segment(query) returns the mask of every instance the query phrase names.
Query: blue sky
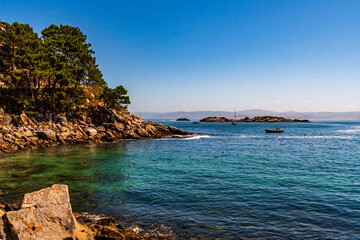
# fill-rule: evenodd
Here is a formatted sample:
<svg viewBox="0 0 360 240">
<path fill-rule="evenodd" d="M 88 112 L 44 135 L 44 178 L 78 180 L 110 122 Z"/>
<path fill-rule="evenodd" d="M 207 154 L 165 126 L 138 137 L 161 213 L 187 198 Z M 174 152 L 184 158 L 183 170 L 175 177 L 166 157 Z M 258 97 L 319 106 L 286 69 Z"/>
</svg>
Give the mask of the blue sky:
<svg viewBox="0 0 360 240">
<path fill-rule="evenodd" d="M 132 102 L 129 108 L 133 113 L 149 111 L 162 112 L 173 111 L 220 110 L 230 111 L 257 108 L 280 111 L 360 111 L 360 1 L 299 1 L 270 0 L 266 1 L 197 0 L 101 1 L 33 1 L 1 0 L 0 5 L 0 21 L 28 23 L 38 32 L 51 24 L 66 24 L 79 27 L 88 37 L 105 79 L 111 87 L 122 84 L 128 91 Z"/>
</svg>

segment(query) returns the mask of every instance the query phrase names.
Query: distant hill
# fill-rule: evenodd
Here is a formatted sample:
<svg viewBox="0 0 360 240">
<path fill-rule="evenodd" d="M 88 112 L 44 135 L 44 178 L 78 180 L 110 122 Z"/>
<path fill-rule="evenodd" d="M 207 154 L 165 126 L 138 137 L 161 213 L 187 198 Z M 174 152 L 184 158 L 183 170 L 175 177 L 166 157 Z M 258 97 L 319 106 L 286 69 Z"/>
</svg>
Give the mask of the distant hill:
<svg viewBox="0 0 360 240">
<path fill-rule="evenodd" d="M 253 109 L 249 110 L 237 111 L 237 118 L 251 117 L 260 116 L 276 116 L 280 117 L 291 118 L 315 120 L 360 120 L 360 111 L 350 112 L 296 112 L 294 111 L 280 112 L 258 109 Z M 154 112 L 142 112 L 140 117 L 147 119 L 175 119 L 183 117 L 191 119 L 199 119 L 211 116 L 234 118 L 234 112 L 218 111 L 192 111 L 190 112 L 181 111 L 177 112 L 158 113 Z"/>
</svg>

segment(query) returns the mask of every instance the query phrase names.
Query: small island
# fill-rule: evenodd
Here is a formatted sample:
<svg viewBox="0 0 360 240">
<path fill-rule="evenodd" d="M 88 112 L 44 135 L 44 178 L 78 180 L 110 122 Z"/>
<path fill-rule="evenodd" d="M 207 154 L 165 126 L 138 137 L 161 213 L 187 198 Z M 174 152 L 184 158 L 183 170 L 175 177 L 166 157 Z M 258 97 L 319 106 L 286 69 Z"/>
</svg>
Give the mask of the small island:
<svg viewBox="0 0 360 240">
<path fill-rule="evenodd" d="M 175 121 L 190 121 L 190 119 L 186 118 L 179 118 Z"/>
<path fill-rule="evenodd" d="M 304 120 L 298 119 L 291 119 L 282 117 L 270 116 L 257 116 L 252 118 L 246 117 L 241 119 L 235 120 L 237 119 L 231 119 L 224 117 L 219 117 L 213 116 L 215 117 L 207 117 L 200 120 L 200 122 L 310 122 L 309 120 L 305 119 Z"/>
</svg>

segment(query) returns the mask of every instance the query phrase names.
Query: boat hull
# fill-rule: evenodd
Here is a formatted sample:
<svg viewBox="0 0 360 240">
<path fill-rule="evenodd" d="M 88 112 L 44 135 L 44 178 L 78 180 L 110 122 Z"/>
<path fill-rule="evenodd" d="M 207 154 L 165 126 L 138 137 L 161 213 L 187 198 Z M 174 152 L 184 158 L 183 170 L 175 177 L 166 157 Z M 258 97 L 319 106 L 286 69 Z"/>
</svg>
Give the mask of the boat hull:
<svg viewBox="0 0 360 240">
<path fill-rule="evenodd" d="M 285 131 L 282 129 L 266 129 L 264 130 L 268 133 L 281 133 Z"/>
</svg>

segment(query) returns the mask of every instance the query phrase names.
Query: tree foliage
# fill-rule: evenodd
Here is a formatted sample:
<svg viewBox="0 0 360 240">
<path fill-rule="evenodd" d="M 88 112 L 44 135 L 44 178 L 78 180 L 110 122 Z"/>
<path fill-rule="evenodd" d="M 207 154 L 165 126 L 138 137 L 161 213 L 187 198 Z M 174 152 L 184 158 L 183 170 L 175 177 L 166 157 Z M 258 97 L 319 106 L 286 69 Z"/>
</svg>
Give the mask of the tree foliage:
<svg viewBox="0 0 360 240">
<path fill-rule="evenodd" d="M 39 37 L 28 24 L 21 24 L 16 22 L 11 24 L 5 23 L 3 30 L 0 30 L 0 72 L 3 76 L 2 80 L 7 82 L 6 88 L 0 88 L 0 106 L 5 107 L 10 111 L 33 110 L 48 111 L 74 111 L 86 105 L 86 98 L 84 89 L 93 87 L 102 89 L 103 94 L 97 95 L 98 100 L 104 102 L 107 107 L 111 107 L 124 108 L 130 101 L 126 90 L 121 86 L 112 89 L 108 87 L 97 64 L 94 56 L 94 52 L 91 48 L 91 44 L 87 42 L 87 38 L 78 27 L 63 25 L 51 25 L 40 32 L 41 36 Z"/>
<path fill-rule="evenodd" d="M 104 106 L 107 108 L 113 108 L 117 109 L 126 108 L 127 105 L 130 104 L 130 100 L 128 96 L 124 96 L 127 94 L 127 90 L 122 86 L 120 85 L 113 89 L 106 86 L 104 89 L 102 94 L 101 97 L 102 98 L 104 102 Z"/>
</svg>

